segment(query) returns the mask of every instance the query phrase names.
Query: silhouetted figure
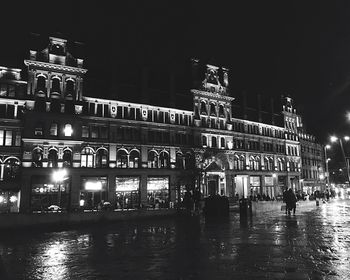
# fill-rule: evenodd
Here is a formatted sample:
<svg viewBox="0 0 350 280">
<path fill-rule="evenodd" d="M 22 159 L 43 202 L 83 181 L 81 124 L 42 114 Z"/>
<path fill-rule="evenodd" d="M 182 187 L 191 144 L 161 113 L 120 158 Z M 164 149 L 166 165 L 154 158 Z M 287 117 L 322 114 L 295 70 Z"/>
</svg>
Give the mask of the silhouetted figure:
<svg viewBox="0 0 350 280">
<path fill-rule="evenodd" d="M 194 208 L 194 209 L 196 213 L 199 213 L 200 209 L 201 193 L 198 187 L 194 190 L 193 196 Z"/>
<path fill-rule="evenodd" d="M 183 200 L 187 215 L 188 214 L 192 214 L 193 206 L 193 198 L 191 193 L 187 190 L 185 193 L 184 198 Z"/>
<path fill-rule="evenodd" d="M 295 194 L 291 188 L 289 188 L 286 194 L 286 203 L 288 214 L 293 210 L 293 214 L 295 214 L 296 208 L 296 206 L 297 198 Z"/>
</svg>

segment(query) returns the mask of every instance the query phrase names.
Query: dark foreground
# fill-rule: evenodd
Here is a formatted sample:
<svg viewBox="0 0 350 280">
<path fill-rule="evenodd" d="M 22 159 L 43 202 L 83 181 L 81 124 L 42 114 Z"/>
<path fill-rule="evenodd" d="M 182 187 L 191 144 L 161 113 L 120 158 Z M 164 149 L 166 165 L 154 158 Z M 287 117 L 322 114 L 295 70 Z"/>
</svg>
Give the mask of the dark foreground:
<svg viewBox="0 0 350 280">
<path fill-rule="evenodd" d="M 335 201 L 330 203 L 298 211 L 296 215 L 287 216 L 282 212 L 257 215 L 244 221 L 240 220 L 238 213 L 230 213 L 230 217 L 222 220 L 206 220 L 202 217 L 153 219 L 145 221 L 120 222 L 109 225 L 58 232 L 26 231 L 10 234 L 0 233 L 0 244 L 1 268 L 0 279 L 53 279 L 57 280 L 76 279 L 195 279 L 344 279 L 350 279 L 350 201 Z"/>
</svg>

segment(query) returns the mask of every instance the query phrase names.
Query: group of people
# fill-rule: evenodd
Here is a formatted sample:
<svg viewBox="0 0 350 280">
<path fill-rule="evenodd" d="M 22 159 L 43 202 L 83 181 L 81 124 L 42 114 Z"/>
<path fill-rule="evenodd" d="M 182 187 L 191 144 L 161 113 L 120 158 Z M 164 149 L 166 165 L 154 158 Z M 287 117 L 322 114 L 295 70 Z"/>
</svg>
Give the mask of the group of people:
<svg viewBox="0 0 350 280">
<path fill-rule="evenodd" d="M 289 189 L 283 192 L 283 202 L 286 203 L 285 213 L 288 214 L 286 213 L 290 214 L 292 210 L 294 215 L 296 211 L 296 204 L 298 200 L 297 197 L 291 188 L 289 188 Z"/>
<path fill-rule="evenodd" d="M 199 189 L 200 188 L 195 188 L 193 191 L 187 190 L 186 191 L 183 198 L 183 202 L 186 212 L 191 215 L 197 213 L 199 213 L 200 209 L 201 193 Z"/>
</svg>

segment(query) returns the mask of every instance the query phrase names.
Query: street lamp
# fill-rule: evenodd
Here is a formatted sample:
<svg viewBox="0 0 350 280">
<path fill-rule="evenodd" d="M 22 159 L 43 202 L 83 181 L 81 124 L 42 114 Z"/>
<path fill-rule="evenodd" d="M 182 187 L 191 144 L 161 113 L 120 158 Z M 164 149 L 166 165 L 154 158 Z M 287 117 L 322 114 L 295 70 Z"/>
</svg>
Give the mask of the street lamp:
<svg viewBox="0 0 350 280">
<path fill-rule="evenodd" d="M 349 184 L 350 182 L 350 178 L 349 165 L 347 160 L 346 157 L 343 145 L 343 142 L 341 137 L 338 138 L 337 136 L 331 136 L 330 139 L 333 143 L 339 140 L 339 142 L 341 149 L 343 157 L 347 172 L 347 178 Z M 350 139 L 350 137 L 349 136 L 345 136 L 342 138 L 346 141 L 349 141 Z"/>
<path fill-rule="evenodd" d="M 54 181 L 56 186 L 58 186 L 58 206 L 61 206 L 61 184 L 66 178 L 67 173 L 66 169 L 60 169 L 58 170 L 53 172 L 52 177 L 53 181 Z"/>
<path fill-rule="evenodd" d="M 328 188 L 329 186 L 329 171 L 328 162 L 329 160 L 327 156 L 327 149 L 329 149 L 332 147 L 328 144 L 324 146 L 324 151 L 325 161 L 326 175 L 325 173 L 326 177 L 326 182 Z"/>
</svg>

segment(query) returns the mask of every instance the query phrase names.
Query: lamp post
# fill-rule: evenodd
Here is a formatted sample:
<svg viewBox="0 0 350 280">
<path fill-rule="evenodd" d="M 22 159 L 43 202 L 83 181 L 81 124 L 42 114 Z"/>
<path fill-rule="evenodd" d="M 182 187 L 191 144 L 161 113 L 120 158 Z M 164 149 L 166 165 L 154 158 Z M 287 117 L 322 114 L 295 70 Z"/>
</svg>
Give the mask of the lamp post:
<svg viewBox="0 0 350 280">
<path fill-rule="evenodd" d="M 332 147 L 328 144 L 324 146 L 324 151 L 325 161 L 326 181 L 327 187 L 329 187 L 329 169 L 328 164 L 327 149 L 329 149 Z"/>
<path fill-rule="evenodd" d="M 343 142 L 341 137 L 331 136 L 330 140 L 334 143 L 335 142 L 339 140 L 339 142 L 341 149 L 343 157 L 343 158 L 347 172 L 347 177 L 348 183 L 350 183 L 350 179 L 349 164 L 346 158 L 345 151 L 343 146 Z M 342 138 L 346 141 L 349 141 L 350 139 L 350 137 L 349 136 L 345 136 Z"/>
<path fill-rule="evenodd" d="M 52 176 L 53 180 L 54 181 L 56 186 L 58 186 L 58 198 L 57 203 L 60 208 L 61 206 L 61 183 L 66 179 L 67 171 L 64 169 L 60 169 L 58 170 L 53 172 Z"/>
</svg>

